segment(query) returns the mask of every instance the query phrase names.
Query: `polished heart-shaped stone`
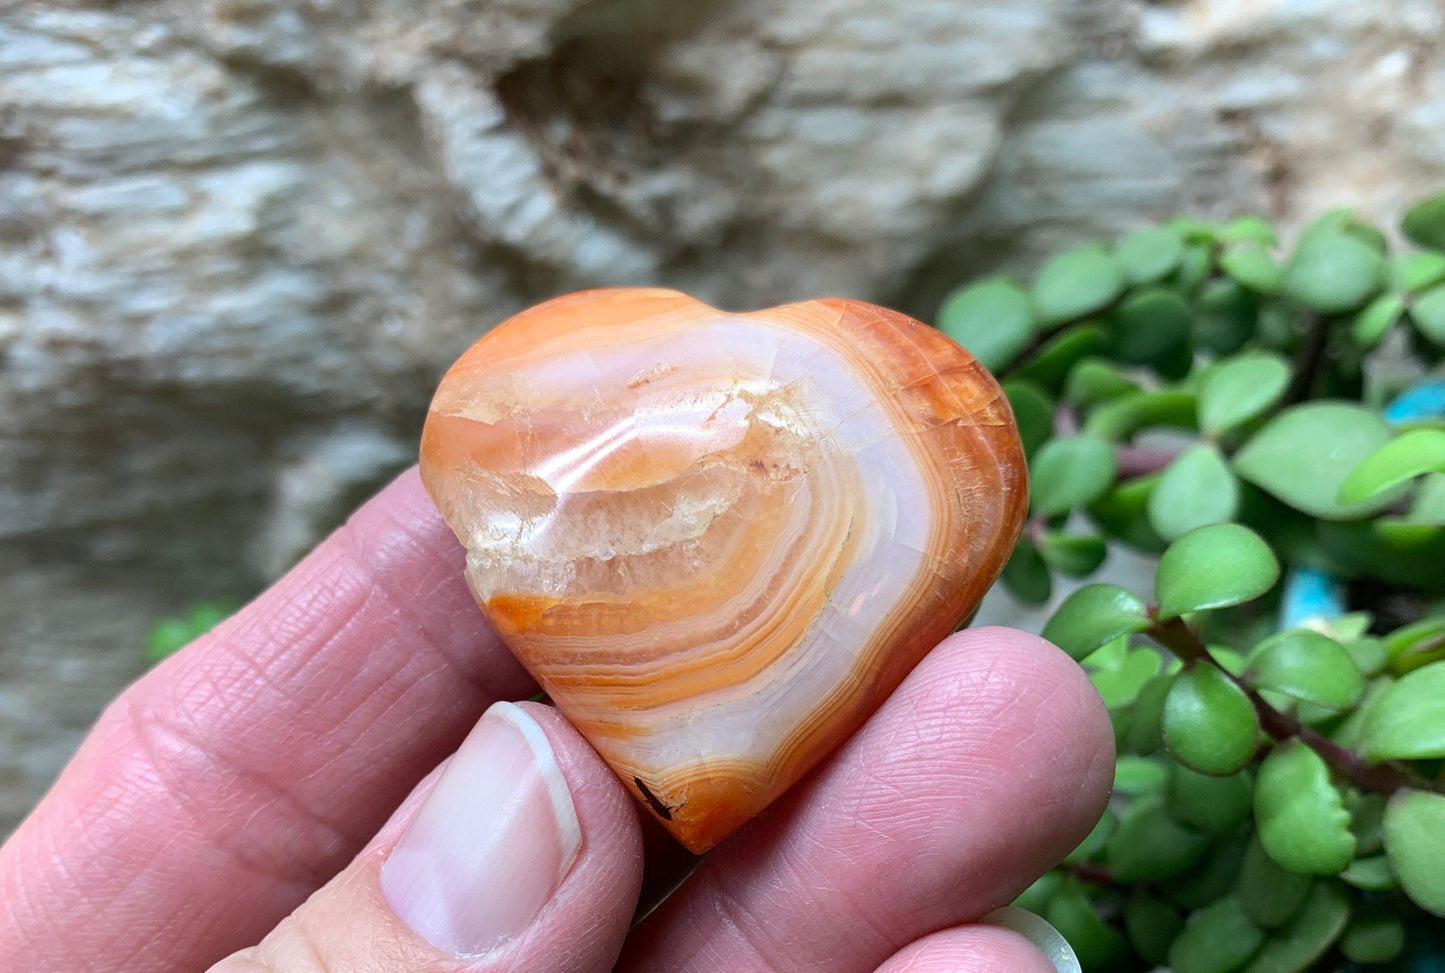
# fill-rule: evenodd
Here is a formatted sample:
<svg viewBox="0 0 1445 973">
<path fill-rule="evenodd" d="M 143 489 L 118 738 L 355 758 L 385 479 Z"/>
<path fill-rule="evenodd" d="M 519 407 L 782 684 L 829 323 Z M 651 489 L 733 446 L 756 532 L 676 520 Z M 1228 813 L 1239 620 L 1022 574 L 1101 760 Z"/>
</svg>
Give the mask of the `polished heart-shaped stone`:
<svg viewBox="0 0 1445 973">
<path fill-rule="evenodd" d="M 467 583 L 501 638 L 641 802 L 691 851 L 707 850 L 770 803 L 857 728 L 934 645 L 973 611 L 1009 556 L 1027 511 L 1027 468 L 1009 405 L 993 378 L 969 354 L 927 325 L 874 305 L 842 299 L 808 301 L 746 314 L 726 313 L 667 289 L 616 289 L 563 296 L 513 317 L 482 337 L 445 375 L 432 403 L 421 443 L 421 473 L 432 498 L 467 550 Z"/>
</svg>

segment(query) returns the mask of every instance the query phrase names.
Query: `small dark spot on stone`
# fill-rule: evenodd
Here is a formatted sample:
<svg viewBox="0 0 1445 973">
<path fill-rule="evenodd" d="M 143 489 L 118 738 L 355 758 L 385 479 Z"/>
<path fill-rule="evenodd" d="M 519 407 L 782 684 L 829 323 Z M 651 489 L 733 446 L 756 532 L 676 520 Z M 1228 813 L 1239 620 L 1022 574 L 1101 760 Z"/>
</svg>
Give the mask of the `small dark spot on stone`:
<svg viewBox="0 0 1445 973">
<path fill-rule="evenodd" d="M 649 805 L 659 817 L 669 822 L 672 818 L 672 812 L 667 806 L 655 796 L 644 782 L 638 777 L 634 776 L 634 782 Z"/>
</svg>

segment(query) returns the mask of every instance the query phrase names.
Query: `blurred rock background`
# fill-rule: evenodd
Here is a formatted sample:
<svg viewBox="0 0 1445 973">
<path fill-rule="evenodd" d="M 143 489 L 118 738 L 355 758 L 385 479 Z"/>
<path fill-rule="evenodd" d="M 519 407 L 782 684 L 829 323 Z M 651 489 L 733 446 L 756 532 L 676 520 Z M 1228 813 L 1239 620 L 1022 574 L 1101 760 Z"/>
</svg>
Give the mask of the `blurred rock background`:
<svg viewBox="0 0 1445 973">
<path fill-rule="evenodd" d="M 870 298 L 927 317 L 955 282 L 1004 267 L 1027 272 L 1050 250 L 1185 211 L 1215 216 L 1252 210 L 1289 223 L 1339 203 L 1388 220 L 1445 175 L 1445 13 L 1435 0 L 142 0 L 120 3 L 0 1 L 0 835 L 35 801 L 102 705 L 143 668 L 141 645 L 153 621 L 203 597 L 244 598 L 283 569 L 411 456 L 429 394 L 442 369 L 474 338 L 513 311 L 557 293 L 595 285 L 662 283 L 736 310 L 829 293 Z"/>
</svg>

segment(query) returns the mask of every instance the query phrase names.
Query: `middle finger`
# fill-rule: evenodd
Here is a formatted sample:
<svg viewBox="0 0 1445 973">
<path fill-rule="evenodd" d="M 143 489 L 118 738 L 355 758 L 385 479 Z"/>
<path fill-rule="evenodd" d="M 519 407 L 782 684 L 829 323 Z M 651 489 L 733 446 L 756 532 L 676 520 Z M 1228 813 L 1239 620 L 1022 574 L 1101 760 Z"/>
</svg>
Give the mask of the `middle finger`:
<svg viewBox="0 0 1445 973">
<path fill-rule="evenodd" d="M 1034 635 L 989 627 L 961 633 L 942 642 L 838 753 L 710 856 L 686 884 L 643 923 L 625 950 L 621 970 L 871 970 L 903 945 L 940 928 L 972 920 L 1008 902 L 1081 840 L 1101 814 L 1109 792 L 1114 758 L 1112 731 L 1101 701 L 1083 672 L 1062 653 Z"/>
</svg>

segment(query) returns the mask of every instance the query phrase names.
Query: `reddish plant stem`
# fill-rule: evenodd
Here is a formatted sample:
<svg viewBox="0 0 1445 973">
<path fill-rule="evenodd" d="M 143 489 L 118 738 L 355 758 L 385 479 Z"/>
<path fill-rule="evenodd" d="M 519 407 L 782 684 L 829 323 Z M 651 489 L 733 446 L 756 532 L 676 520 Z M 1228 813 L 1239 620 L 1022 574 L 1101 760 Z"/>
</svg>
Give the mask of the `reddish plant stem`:
<svg viewBox="0 0 1445 973">
<path fill-rule="evenodd" d="M 1055 438 L 1063 438 L 1075 435 L 1079 432 L 1080 425 L 1078 415 L 1074 408 L 1066 404 L 1062 404 L 1054 411 L 1053 422 L 1053 434 Z"/>
<path fill-rule="evenodd" d="M 1113 445 L 1118 479 L 1122 480 L 1161 471 L 1178 456 L 1178 452 L 1124 443 Z M 1053 434 L 1055 438 L 1063 438 L 1077 434 L 1081 427 L 1077 411 L 1067 404 L 1061 404 L 1053 414 Z"/>
<path fill-rule="evenodd" d="M 1122 882 L 1115 878 L 1107 867 L 1098 864 L 1086 862 L 1069 862 L 1065 861 L 1058 866 L 1063 871 L 1076 877 L 1092 883 L 1109 887 L 1127 890 L 1133 887 L 1129 884 Z"/>
<path fill-rule="evenodd" d="M 1114 446 L 1114 452 L 1119 479 L 1129 479 L 1162 471 L 1178 456 L 1177 452 L 1147 447 L 1123 444 Z"/>
<path fill-rule="evenodd" d="M 1206 664 L 1215 666 L 1242 690 L 1255 708 L 1261 728 L 1276 742 L 1298 739 L 1313 750 L 1342 777 L 1363 790 L 1391 795 L 1404 787 L 1445 793 L 1445 788 L 1424 778 L 1402 763 L 1394 761 L 1371 764 L 1354 751 L 1342 746 L 1271 705 L 1246 681 L 1228 672 L 1214 659 L 1199 635 L 1178 617 L 1162 621 L 1157 619 L 1157 610 L 1151 609 L 1151 617 L 1156 619 L 1147 634 L 1169 649 L 1187 665 Z"/>
<path fill-rule="evenodd" d="M 1046 520 L 1036 515 L 1028 518 L 1025 524 L 1024 537 L 1037 547 L 1041 545 L 1048 528 Z"/>
</svg>

